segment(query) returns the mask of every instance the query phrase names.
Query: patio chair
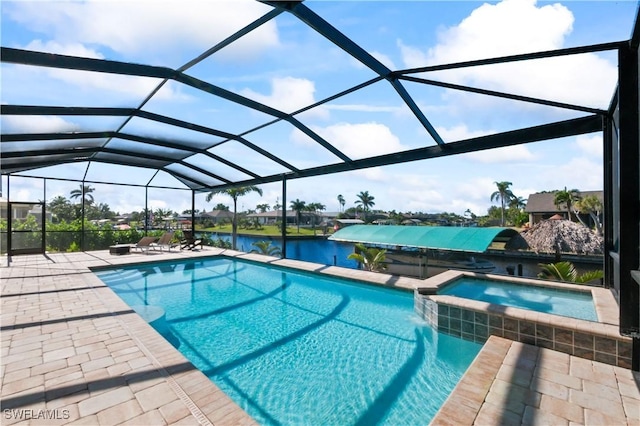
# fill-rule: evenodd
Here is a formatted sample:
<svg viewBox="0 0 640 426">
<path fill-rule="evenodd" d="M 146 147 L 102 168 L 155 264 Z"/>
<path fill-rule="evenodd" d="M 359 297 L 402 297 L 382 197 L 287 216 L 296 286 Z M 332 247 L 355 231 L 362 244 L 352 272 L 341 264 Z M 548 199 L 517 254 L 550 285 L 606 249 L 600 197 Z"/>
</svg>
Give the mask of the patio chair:
<svg viewBox="0 0 640 426">
<path fill-rule="evenodd" d="M 199 245 L 202 250 L 203 244 L 202 239 L 196 239 L 194 236 L 193 231 L 187 230 L 183 230 L 183 238 L 180 242 L 180 249 L 194 250 Z"/>
<path fill-rule="evenodd" d="M 152 244 L 156 242 L 158 239 L 157 237 L 153 237 L 147 236 L 149 237 L 143 237 L 138 243 L 134 244 L 131 245 L 131 250 L 138 250 L 146 252 L 146 254 L 148 254 Z"/>
<path fill-rule="evenodd" d="M 166 247 L 167 251 L 171 251 L 171 248 L 179 247 L 179 243 L 173 242 L 174 236 L 174 232 L 167 232 L 161 236 L 158 241 L 151 244 L 151 248 L 155 249 L 159 248 L 162 252 Z"/>
</svg>

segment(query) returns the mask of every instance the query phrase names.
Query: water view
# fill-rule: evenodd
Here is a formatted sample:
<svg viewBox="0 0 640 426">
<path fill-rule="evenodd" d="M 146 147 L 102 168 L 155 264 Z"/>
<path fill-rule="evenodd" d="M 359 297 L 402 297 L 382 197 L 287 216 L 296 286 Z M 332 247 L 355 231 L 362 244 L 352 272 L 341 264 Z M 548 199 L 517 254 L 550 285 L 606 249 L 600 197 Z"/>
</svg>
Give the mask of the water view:
<svg viewBox="0 0 640 426">
<path fill-rule="evenodd" d="M 356 269 L 358 268 L 357 262 L 347 259 L 348 255 L 354 252 L 354 244 L 329 240 L 322 238 L 312 239 L 293 239 L 287 240 L 286 252 L 289 259 L 300 260 L 327 265 L 331 265 Z M 518 274 L 518 265 L 521 265 L 522 276 L 536 278 L 541 269 L 538 263 L 549 263 L 547 260 L 531 258 L 511 258 L 499 255 L 489 254 L 474 255 L 476 258 L 491 262 L 495 267 L 490 273 L 506 275 L 512 273 Z M 248 252 L 256 248 L 251 244 L 258 241 L 266 240 L 277 246 L 282 247 L 282 239 L 265 236 L 256 236 L 238 235 L 237 250 Z M 574 265 L 579 270 L 603 269 L 601 265 L 596 265 L 574 261 Z M 221 239 L 231 242 L 231 235 L 222 233 L 208 233 L 212 239 Z"/>
</svg>

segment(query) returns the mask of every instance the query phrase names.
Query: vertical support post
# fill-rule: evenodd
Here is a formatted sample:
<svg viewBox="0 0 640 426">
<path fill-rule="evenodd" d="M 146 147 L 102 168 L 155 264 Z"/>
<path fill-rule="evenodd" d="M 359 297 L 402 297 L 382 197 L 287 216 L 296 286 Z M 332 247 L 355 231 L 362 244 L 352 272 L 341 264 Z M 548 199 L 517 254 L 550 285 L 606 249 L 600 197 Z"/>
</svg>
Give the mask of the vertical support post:
<svg viewBox="0 0 640 426">
<path fill-rule="evenodd" d="M 146 236 L 148 233 L 148 223 L 150 219 L 150 213 L 148 209 L 148 186 L 145 186 L 145 206 L 144 213 L 145 211 L 144 228 L 144 235 Z"/>
<path fill-rule="evenodd" d="M 619 130 L 620 134 L 618 158 L 619 164 L 617 182 L 619 189 L 619 214 L 617 226 L 620 231 L 618 242 L 620 292 L 619 296 L 620 312 L 620 333 L 634 338 L 633 369 L 637 371 L 640 367 L 640 354 L 636 352 L 640 347 L 640 287 L 632 277 L 632 271 L 640 270 L 640 127 L 638 65 L 638 46 L 631 45 L 619 49 L 619 85 L 618 90 L 620 119 Z"/>
<path fill-rule="evenodd" d="M 192 190 L 191 205 L 191 226 L 194 239 L 195 237 L 195 190 Z"/>
<path fill-rule="evenodd" d="M 286 239 L 287 222 L 286 207 L 287 203 L 286 194 L 286 175 L 282 174 L 282 225 L 281 229 L 282 243 L 282 249 L 281 251 L 282 255 L 282 259 L 287 257 L 286 249 L 287 237 Z"/>
<path fill-rule="evenodd" d="M 13 217 L 11 204 L 10 191 L 10 175 L 7 175 L 7 189 L 6 193 L 7 205 L 7 265 L 8 267 L 12 259 L 12 232 L 13 222 L 12 224 Z"/>
<path fill-rule="evenodd" d="M 81 251 L 86 251 L 86 247 L 85 245 L 86 241 L 85 234 L 86 230 L 85 229 L 85 183 L 84 178 L 81 183 Z"/>
<path fill-rule="evenodd" d="M 615 231 L 613 226 L 614 210 L 614 195 L 618 189 L 614 187 L 614 177 L 616 174 L 613 161 L 614 153 L 617 149 L 617 136 L 615 122 L 613 118 L 609 117 L 603 117 L 603 170 L 604 174 L 603 179 L 604 186 L 603 215 L 604 253 L 604 285 L 608 288 L 613 288 L 615 279 L 614 266 L 614 261 L 611 255 L 616 250 L 615 243 Z"/>
<path fill-rule="evenodd" d="M 46 251 L 46 214 L 47 210 L 46 207 L 47 199 L 46 192 L 47 180 L 45 177 L 43 180 L 43 202 L 41 216 L 41 231 L 42 233 L 41 238 L 41 242 L 42 252 L 45 253 Z"/>
</svg>

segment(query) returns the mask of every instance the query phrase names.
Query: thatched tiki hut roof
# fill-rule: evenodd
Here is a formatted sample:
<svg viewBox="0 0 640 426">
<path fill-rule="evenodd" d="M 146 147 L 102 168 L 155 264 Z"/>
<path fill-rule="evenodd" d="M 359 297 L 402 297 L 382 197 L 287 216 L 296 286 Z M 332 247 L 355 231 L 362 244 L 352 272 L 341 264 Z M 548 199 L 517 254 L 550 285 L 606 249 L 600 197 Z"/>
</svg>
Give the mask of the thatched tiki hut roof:
<svg viewBox="0 0 640 426">
<path fill-rule="evenodd" d="M 527 231 L 521 234 L 531 250 L 536 252 L 549 253 L 603 254 L 604 248 L 604 242 L 602 237 L 583 225 L 578 223 L 563 219 L 550 219 L 539 222 Z"/>
</svg>

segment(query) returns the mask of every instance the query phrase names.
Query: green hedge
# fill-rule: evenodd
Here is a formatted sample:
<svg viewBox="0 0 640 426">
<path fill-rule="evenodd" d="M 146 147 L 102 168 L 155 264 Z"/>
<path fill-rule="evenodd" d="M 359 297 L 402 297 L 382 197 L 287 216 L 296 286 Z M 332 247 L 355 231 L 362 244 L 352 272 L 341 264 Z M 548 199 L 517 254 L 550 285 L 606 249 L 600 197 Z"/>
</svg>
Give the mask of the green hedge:
<svg viewBox="0 0 640 426">
<path fill-rule="evenodd" d="M 64 222 L 57 223 L 47 222 L 46 227 L 45 245 L 48 252 L 70 252 L 77 251 L 106 250 L 109 246 L 119 243 L 137 243 L 145 234 L 143 230 L 132 229 L 128 230 L 113 230 L 109 224 L 98 226 L 88 221 L 84 222 L 84 247 L 82 247 L 82 221 L 78 219 L 68 223 Z M 14 231 L 28 231 L 13 234 L 12 247 L 38 247 L 42 236 L 40 231 L 27 232 L 39 227 L 35 217 L 30 215 L 25 220 L 14 222 Z M 7 253 L 7 228 L 6 220 L 0 220 L 0 245 L 2 253 Z M 160 230 L 148 231 L 148 235 L 160 237 L 165 231 Z"/>
</svg>

